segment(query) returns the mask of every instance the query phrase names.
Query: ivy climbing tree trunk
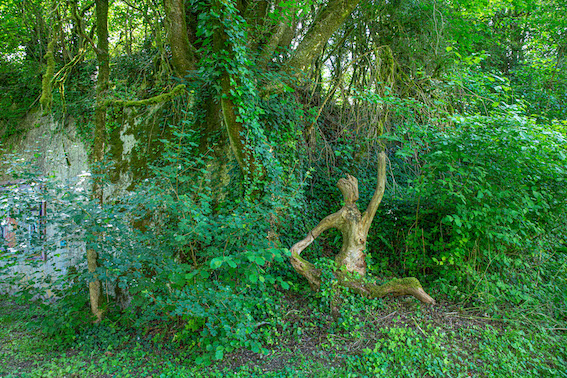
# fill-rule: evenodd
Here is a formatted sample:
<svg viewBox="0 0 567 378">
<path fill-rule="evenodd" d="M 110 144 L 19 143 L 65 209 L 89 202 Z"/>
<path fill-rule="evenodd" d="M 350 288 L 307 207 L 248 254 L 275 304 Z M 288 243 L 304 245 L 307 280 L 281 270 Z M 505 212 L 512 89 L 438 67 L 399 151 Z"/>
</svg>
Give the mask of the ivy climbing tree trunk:
<svg viewBox="0 0 567 378">
<path fill-rule="evenodd" d="M 106 96 L 109 82 L 110 70 L 108 36 L 108 0 L 96 0 L 97 32 L 97 43 L 96 52 L 98 63 L 98 69 L 96 95 L 95 116 L 95 124 L 93 150 L 93 167 L 94 177 L 93 181 L 92 194 L 95 200 L 102 206 L 103 202 L 103 188 L 101 180 L 102 171 L 101 167 L 104 157 L 106 137 Z M 96 317 L 97 322 L 102 321 L 103 313 L 101 304 L 102 298 L 101 283 L 96 274 L 96 270 L 99 266 L 98 259 L 98 254 L 92 245 L 87 245 L 87 262 L 89 272 L 94 275 L 93 280 L 89 284 L 89 294 L 92 314 Z"/>
<path fill-rule="evenodd" d="M 234 156 L 245 176 L 251 181 L 253 180 L 254 172 L 257 168 L 257 164 L 253 156 L 253 150 L 244 136 L 245 132 L 245 126 L 240 120 L 239 110 L 237 106 L 234 102 L 231 95 L 236 89 L 233 81 L 231 84 L 231 79 L 227 72 L 222 79 L 222 87 L 221 105 L 224 123 L 226 125 L 230 143 Z"/>
<path fill-rule="evenodd" d="M 337 186 L 341 191 L 344 197 L 345 205 L 337 212 L 326 217 L 302 240 L 291 247 L 291 262 L 296 271 L 307 279 L 311 288 L 315 290 L 319 290 L 321 283 L 321 271 L 311 263 L 301 257 L 300 253 L 307 247 L 324 231 L 331 228 L 336 228 L 341 231 L 343 239 L 342 247 L 335 259 L 337 279 L 341 285 L 367 297 L 378 298 L 389 294 L 396 295 L 412 295 L 424 303 L 434 304 L 435 302 L 424 290 L 416 278 L 395 279 L 383 285 L 379 285 L 369 282 L 364 279 L 367 267 L 365 257 L 366 242 L 370 227 L 385 190 L 386 174 L 386 156 L 383 151 L 379 156 L 377 187 L 371 200 L 365 212 L 361 214 L 356 204 L 359 196 L 357 179 L 350 175 L 339 180 Z"/>
<path fill-rule="evenodd" d="M 265 143 L 250 137 L 249 125 L 241 120 L 247 115 L 241 113 L 242 105 L 234 94 L 238 92 L 239 82 L 243 72 L 250 71 L 250 65 L 265 67 L 279 47 L 293 51 L 284 66 L 286 72 L 293 72 L 299 77 L 308 70 L 313 60 L 321 54 L 325 44 L 357 6 L 360 0 L 331 0 L 324 4 L 295 49 L 291 45 L 294 35 L 304 33 L 291 28 L 302 24 L 293 21 L 300 7 L 285 14 L 275 27 L 268 27 L 270 9 L 280 7 L 277 2 L 214 1 L 189 7 L 184 0 L 163 0 L 166 17 L 165 23 L 171 50 L 171 62 L 178 76 L 188 78 L 187 73 L 202 68 L 203 63 L 211 64 L 210 54 L 224 55 L 223 60 L 218 66 L 218 82 L 212 86 L 218 89 L 216 94 L 223 116 L 217 118 L 215 114 L 207 115 L 208 120 L 224 121 L 202 128 L 210 136 L 224 127 L 229 138 L 232 151 L 244 175 L 263 177 L 263 167 L 251 153 L 257 149 L 255 143 Z M 190 22 L 196 22 L 207 12 L 207 8 L 216 9 L 214 16 L 229 22 L 214 29 L 209 36 L 201 36 L 206 46 L 193 46 L 187 31 L 198 29 Z M 279 90 L 282 85 L 270 83 L 266 91 Z M 238 37 L 227 38 L 228 28 L 232 32 L 239 32 Z M 235 53 L 248 56 L 243 60 L 235 59 Z M 219 106 L 206 106 L 206 108 L 219 112 Z M 240 28 L 248 28 L 240 34 Z"/>
</svg>

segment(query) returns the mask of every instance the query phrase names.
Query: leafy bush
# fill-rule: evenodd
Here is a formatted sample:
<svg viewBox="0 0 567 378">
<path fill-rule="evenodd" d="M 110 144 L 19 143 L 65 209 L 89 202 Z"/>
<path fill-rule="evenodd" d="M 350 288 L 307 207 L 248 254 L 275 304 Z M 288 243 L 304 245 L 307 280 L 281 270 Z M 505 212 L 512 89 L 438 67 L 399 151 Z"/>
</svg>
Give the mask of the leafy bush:
<svg viewBox="0 0 567 378">
<path fill-rule="evenodd" d="M 536 125 L 534 121 L 509 112 L 499 116 L 489 117 L 476 116 L 457 119 L 454 128 L 433 133 L 431 137 L 431 149 L 424 157 L 423 175 L 415 186 L 416 192 L 420 197 L 429 199 L 438 213 L 443 216 L 440 226 L 446 236 L 431 258 L 444 272 L 446 278 L 452 276 L 459 282 L 467 275 L 475 282 L 482 278 L 479 274 L 486 269 L 507 270 L 540 259 L 542 252 L 558 246 L 558 235 L 566 230 L 563 218 L 567 205 L 565 201 L 567 185 L 565 125 L 556 123 L 551 125 Z M 502 289 L 510 294 L 511 281 L 500 285 Z M 517 300 L 522 300 L 523 296 L 519 294 Z"/>
<path fill-rule="evenodd" d="M 89 248 L 97 251 L 100 265 L 95 274 L 104 283 L 103 296 L 117 300 L 106 304 L 109 319 L 144 332 L 160 329 L 175 341 L 191 347 L 199 345 L 206 352 L 201 362 L 222 358 L 224 353 L 243 347 L 259 352 L 262 347 L 257 329 L 274 287 L 288 288 L 289 284 L 278 275 L 276 267 L 287 262 L 287 249 L 281 248 L 277 239 L 278 208 L 269 206 L 280 202 L 270 193 L 270 202 L 226 201 L 214 196 L 206 178 L 199 180 L 191 173 L 195 168 L 202 178 L 207 176 L 206 161 L 192 154 L 194 134 L 178 132 L 174 143 L 166 143 L 166 164 L 156 170 L 157 179 L 145 182 L 146 187 L 102 206 L 89 198 L 84 190 L 54 183 L 32 176 L 0 194 L 2 212 L 8 211 L 21 225 L 37 221 L 36 206 L 44 200 L 48 203 L 50 217 L 43 220 L 49 226 L 50 238 L 33 240 L 34 250 L 28 245 L 24 227 L 17 228 L 17 240 L 22 242 L 0 255 L 3 274 L 13 267 L 35 266 L 39 274 L 11 275 L 11 283 L 16 284 L 24 277 L 27 281 L 19 293 L 25 301 L 33 298 L 46 300 L 35 323 L 37 327 L 60 343 L 74 342 L 92 319 L 83 315 L 88 309 L 88 295 L 85 283 L 94 280 L 94 275 L 86 271 L 83 251 Z M 60 262 L 74 269 L 57 270 L 46 277 L 44 262 L 31 257 L 41 248 L 52 260 L 52 253 L 70 253 L 56 249 L 59 240 L 64 240 L 79 251 L 78 259 Z M 121 317 L 120 300 L 131 303 Z"/>
<path fill-rule="evenodd" d="M 108 222 L 113 226 L 105 231 L 107 253 L 102 256 L 101 279 L 111 279 L 120 288 L 129 292 L 131 303 L 125 314 L 132 326 L 146 331 L 164 327 L 166 320 L 173 340 L 190 347 L 199 346 L 205 353 L 197 362 L 209 363 L 211 359 L 221 359 L 225 353 L 243 347 L 258 352 L 262 349 L 257 328 L 273 287 L 289 288 L 289 284 L 278 273 L 279 266 L 287 263 L 287 249 L 281 247 L 277 233 L 287 222 L 280 216 L 289 206 L 298 206 L 291 193 L 301 194 L 297 187 L 277 187 L 264 198 L 259 200 L 241 194 L 239 187 L 213 186 L 210 159 L 196 152 L 198 136 L 191 128 L 190 119 L 173 128 L 173 137 L 163 141 L 165 149 L 163 159 L 154 166 L 154 178 L 148 180 L 136 191 L 120 199 Z"/>
<path fill-rule="evenodd" d="M 521 65 L 513 72 L 512 81 L 512 87 L 519 93 L 521 93 L 526 105 L 528 113 L 539 119 L 544 123 L 550 120 L 555 119 L 563 120 L 567 119 L 567 78 L 564 69 L 561 69 L 561 64 L 547 57 L 545 58 L 533 58 L 531 62 L 527 62 Z"/>
</svg>

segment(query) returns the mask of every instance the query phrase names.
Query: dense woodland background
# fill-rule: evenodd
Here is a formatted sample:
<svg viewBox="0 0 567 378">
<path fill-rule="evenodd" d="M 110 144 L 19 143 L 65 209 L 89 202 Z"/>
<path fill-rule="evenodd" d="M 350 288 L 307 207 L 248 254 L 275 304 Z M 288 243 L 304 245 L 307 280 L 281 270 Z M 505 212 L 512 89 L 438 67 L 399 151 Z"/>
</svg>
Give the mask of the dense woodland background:
<svg viewBox="0 0 567 378">
<path fill-rule="evenodd" d="M 291 334 L 300 344 L 303 331 L 326 329 L 318 344 L 337 334 L 343 341 L 383 336 L 372 344 L 345 352 L 340 367 L 363 374 L 438 376 L 495 375 L 565 376 L 567 306 L 567 5 L 564 0 L 521 1 L 517 0 L 395 1 L 350 0 L 285 1 L 117 0 L 5 0 L 0 6 L 0 131 L 5 171 L 21 181 L 0 193 L 0 212 L 16 208 L 23 220 L 29 202 L 49 200 L 48 222 L 68 239 L 85 246 L 83 262 L 40 284 L 17 292 L 22 301 L 56 295 L 40 305 L 31 324 L 59 345 L 71 345 L 86 335 L 111 329 L 182 348 L 199 367 L 243 350 L 267 355 Z M 461 350 L 443 335 L 432 342 L 414 318 L 413 335 L 373 330 L 369 315 L 379 313 L 391 298 L 370 301 L 338 288 L 333 259 L 342 246 L 340 231 L 325 231 L 302 255 L 322 271 L 321 289 L 314 294 L 289 263 L 289 249 L 328 215 L 342 208 L 342 197 L 334 184 L 347 173 L 358 178 L 362 210 L 375 192 L 379 151 L 387 154 L 387 187 L 368 237 L 366 259 L 370 281 L 385 282 L 396 277 L 416 277 L 441 308 L 451 306 L 498 323 L 499 331 L 469 334 L 479 343 Z M 62 125 L 72 121 L 89 152 L 92 178 L 87 191 L 33 173 L 10 154 L 13 142 L 26 135 L 23 119 L 34 112 Z M 42 264 L 26 258 L 24 245 L 0 252 L 3 269 L 19 264 Z M 496 350 L 467 365 L 467 350 Z M 137 141 L 127 160 L 123 158 L 125 132 Z M 22 182 L 44 188 L 29 195 L 17 192 Z M 495 356 L 502 356 L 499 370 L 486 370 Z M 127 187 L 112 191 L 126 174 L 130 178 Z M 48 250 L 52 244 L 38 236 L 37 245 Z M 305 307 L 310 312 L 295 319 L 293 313 Z M 420 304 L 416 312 L 435 310 Z"/>
</svg>

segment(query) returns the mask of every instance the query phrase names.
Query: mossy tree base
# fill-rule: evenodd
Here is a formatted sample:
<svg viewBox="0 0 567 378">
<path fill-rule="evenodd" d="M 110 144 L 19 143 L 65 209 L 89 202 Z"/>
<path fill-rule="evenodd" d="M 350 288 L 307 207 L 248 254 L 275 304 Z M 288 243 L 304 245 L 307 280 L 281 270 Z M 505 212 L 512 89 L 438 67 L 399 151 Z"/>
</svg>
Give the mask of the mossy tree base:
<svg viewBox="0 0 567 378">
<path fill-rule="evenodd" d="M 417 279 L 412 277 L 392 280 L 381 285 L 369 282 L 364 278 L 366 273 L 365 249 L 368 232 L 378 206 L 384 194 L 386 177 L 386 154 L 382 152 L 379 156 L 378 180 L 375 192 L 365 212 L 361 214 L 356 205 L 358 198 L 358 180 L 350 175 L 340 180 L 337 184 L 344 197 L 345 205 L 337 212 L 324 218 L 305 238 L 294 245 L 291 249 L 291 262 L 295 270 L 308 280 L 310 287 L 314 290 L 319 290 L 321 283 L 321 271 L 308 261 L 300 257 L 300 253 L 308 246 L 324 231 L 330 228 L 336 228 L 341 231 L 343 238 L 343 245 L 335 260 L 337 270 L 335 274 L 341 285 L 369 298 L 379 298 L 388 295 L 411 295 L 424 303 L 435 304 L 435 300 L 426 293 Z"/>
</svg>

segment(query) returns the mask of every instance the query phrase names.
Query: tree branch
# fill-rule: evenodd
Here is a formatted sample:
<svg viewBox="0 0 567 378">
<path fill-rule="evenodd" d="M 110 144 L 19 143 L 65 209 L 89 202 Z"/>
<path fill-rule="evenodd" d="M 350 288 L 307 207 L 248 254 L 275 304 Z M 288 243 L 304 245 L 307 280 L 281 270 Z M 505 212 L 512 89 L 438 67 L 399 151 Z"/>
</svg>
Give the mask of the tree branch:
<svg viewBox="0 0 567 378">
<path fill-rule="evenodd" d="M 282 15 L 282 18 L 278 24 L 274 28 L 270 30 L 267 42 L 263 44 L 261 53 L 258 59 L 258 65 L 261 67 L 265 67 L 269 62 L 272 56 L 279 46 L 283 45 L 288 46 L 293 36 L 293 32 L 290 26 L 296 14 L 288 9 L 286 14 L 286 9 L 280 6 L 279 9 Z"/>
<path fill-rule="evenodd" d="M 82 17 L 79 16 L 77 8 L 77 0 L 70 2 L 72 18 L 74 19 L 77 26 L 77 30 L 80 36 L 84 38 L 93 48 L 96 54 L 101 54 L 97 46 L 93 40 L 92 36 L 96 27 L 96 23 L 91 30 L 92 33 L 86 34 L 84 30 L 82 21 Z M 84 12 L 91 8 L 90 8 L 85 8 Z M 91 7 L 95 3 L 89 4 Z M 84 15 L 83 11 L 81 15 Z"/>
<path fill-rule="evenodd" d="M 335 275 L 341 285 L 370 298 L 379 298 L 388 295 L 412 295 L 424 303 L 435 304 L 434 300 L 425 292 L 417 279 L 412 277 L 400 279 L 395 279 L 380 286 L 365 279 L 366 269 L 365 253 L 367 238 L 369 229 L 385 190 L 386 174 L 386 154 L 382 151 L 378 156 L 378 162 L 377 187 L 364 215 L 361 215 L 356 205 L 358 198 L 358 179 L 348 174 L 346 178 L 341 178 L 337 184 L 343 195 L 345 204 L 339 211 L 325 218 L 302 240 L 292 246 L 290 261 L 296 271 L 308 280 L 310 287 L 314 290 L 319 290 L 321 283 L 321 270 L 306 260 L 300 257 L 300 253 L 306 248 L 324 231 L 330 228 L 337 228 L 341 231 L 343 238 L 342 248 L 335 258 Z"/>
<path fill-rule="evenodd" d="M 314 229 L 312 229 L 304 239 L 294 244 L 290 250 L 292 254 L 297 253 L 298 257 L 301 252 L 315 240 L 320 234 L 328 229 L 333 228 L 338 228 L 340 225 L 340 221 L 342 218 L 343 209 L 324 218 Z"/>
<path fill-rule="evenodd" d="M 295 51 L 287 66 L 287 70 L 299 73 L 306 70 L 310 65 L 314 58 L 318 56 L 322 51 L 324 46 L 332 35 L 334 34 L 352 12 L 361 0 L 330 0 L 328 4 L 324 7 L 316 17 L 307 33 Z"/>
<path fill-rule="evenodd" d="M 168 101 L 175 97 L 186 88 L 185 84 L 178 85 L 169 92 L 154 96 L 150 98 L 142 100 L 124 100 L 110 99 L 105 102 L 105 106 L 114 105 L 125 107 L 142 106 L 147 106 L 156 104 Z"/>
<path fill-rule="evenodd" d="M 379 285 L 371 282 L 367 282 L 364 278 L 359 278 L 347 277 L 347 275 L 342 272 L 337 272 L 341 285 L 350 289 L 359 294 L 369 298 L 381 298 L 387 295 L 399 296 L 404 295 L 412 295 L 423 303 L 432 304 L 436 304 L 435 300 L 424 291 L 419 281 L 415 277 L 410 277 L 399 279 L 394 279 L 383 284 Z"/>
<path fill-rule="evenodd" d="M 382 151 L 378 156 L 378 164 L 377 185 L 376 189 L 372 198 L 365 211 L 362 216 L 362 225 L 364 233 L 368 233 L 370 227 L 379 205 L 383 197 L 385 191 L 386 175 L 386 154 Z"/>
</svg>

